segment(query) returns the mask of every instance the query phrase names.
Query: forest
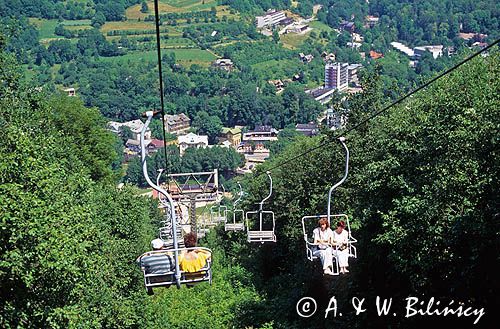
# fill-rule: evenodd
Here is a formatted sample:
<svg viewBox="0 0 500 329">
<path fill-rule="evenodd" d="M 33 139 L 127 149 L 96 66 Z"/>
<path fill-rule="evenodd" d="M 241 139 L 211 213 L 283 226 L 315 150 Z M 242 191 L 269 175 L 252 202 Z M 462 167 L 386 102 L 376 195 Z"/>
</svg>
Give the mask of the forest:
<svg viewBox="0 0 500 329">
<path fill-rule="evenodd" d="M 267 169 L 273 177 L 273 195 L 264 207 L 275 212 L 277 243 L 249 244 L 245 232 L 226 232 L 220 224 L 199 242 L 213 251 L 213 281 L 190 288 L 160 288 L 148 297 L 136 258 L 149 249 L 163 217 L 156 200 L 148 196 L 139 158 L 124 161 L 123 146 L 130 131 L 118 136 L 107 130 L 108 120 L 125 121 L 137 119 L 142 112 L 159 108 L 158 69 L 151 1 L 127 0 L 76 0 L 0 1 L 0 172 L 0 328 L 368 328 L 496 328 L 500 269 L 499 173 L 500 55 L 496 45 L 391 109 L 361 125 L 366 119 L 408 91 L 449 68 L 475 51 L 474 42 L 495 42 L 498 38 L 499 9 L 495 1 L 317 0 L 314 30 L 297 39 L 263 35 L 256 30 L 253 19 L 269 9 L 282 9 L 303 17 L 314 17 L 312 2 L 281 0 L 161 0 L 171 11 L 162 12 L 161 38 L 165 107 L 167 114 L 186 113 L 192 120 L 192 130 L 207 135 L 213 144 L 222 127 L 268 125 L 280 129 L 278 142 L 266 143 L 271 155 L 250 174 L 235 178 L 235 169 L 244 164 L 242 154 L 227 148 L 190 149 L 182 156 L 174 145 L 146 157 L 151 177 L 166 166 L 171 173 L 219 169 L 221 183 L 235 196 L 237 181 L 244 189 L 242 209 L 252 211 L 268 192 Z M 349 259 L 349 274 L 324 276 L 320 262 L 307 260 L 301 218 L 326 213 L 328 189 L 343 177 L 345 157 L 337 137 L 345 135 L 350 152 L 349 176 L 333 195 L 332 213 L 348 214 L 359 257 Z M 337 95 L 324 106 L 303 91 L 324 84 L 324 52 L 334 52 L 337 61 L 364 64 L 360 76 L 361 94 Z M 483 309 L 483 316 L 405 315 L 406 299 L 411 296 L 424 303 L 433 298 L 443 306 Z M 308 138 L 295 131 L 295 125 L 316 120 L 328 107 L 350 114 L 346 126 L 337 131 L 322 128 L 320 135 Z M 412 46 L 439 44 L 456 49 L 455 55 L 434 58 L 428 53 L 412 68 L 407 57 L 391 49 L 390 42 L 398 40 Z M 297 314 L 298 302 L 305 297 L 315 298 L 318 311 L 308 319 Z M 341 24 L 352 20 L 364 40 L 358 50 L 347 46 L 353 35 L 341 29 Z M 377 314 L 376 298 L 392 299 L 393 307 L 388 315 Z M 211 66 L 216 58 L 230 58 L 236 67 L 230 72 Z M 164 136 L 159 118 L 151 126 L 153 138 L 175 139 L 173 135 Z M 293 78 L 280 93 L 267 80 Z M 380 17 L 378 26 L 364 27 L 365 15 Z M 351 305 L 354 297 L 366 300 L 359 315 Z M 382 59 L 361 58 L 371 50 L 383 53 Z M 69 97 L 62 91 L 69 86 L 77 89 L 77 97 Z M 309 64 L 299 59 L 299 53 L 314 55 Z M 476 34 L 470 41 L 458 37 L 459 32 Z M 339 315 L 329 310 L 334 296 Z M 224 199 L 223 203 L 230 207 L 234 199 Z"/>
</svg>

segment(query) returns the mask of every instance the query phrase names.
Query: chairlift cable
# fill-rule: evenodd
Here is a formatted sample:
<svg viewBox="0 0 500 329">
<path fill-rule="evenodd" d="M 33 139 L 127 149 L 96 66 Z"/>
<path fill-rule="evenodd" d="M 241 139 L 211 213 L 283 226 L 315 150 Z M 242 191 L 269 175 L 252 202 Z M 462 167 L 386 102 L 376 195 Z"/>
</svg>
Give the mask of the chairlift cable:
<svg viewBox="0 0 500 329">
<path fill-rule="evenodd" d="M 164 105 L 163 83 L 162 74 L 162 64 L 161 53 L 160 30 L 160 21 L 158 5 L 158 0 L 154 0 L 155 14 L 156 37 L 157 45 L 157 51 L 159 74 L 160 103 L 161 107 L 162 125 L 162 129 L 164 145 L 163 145 L 165 160 L 165 169 L 167 175 L 168 173 L 168 160 L 166 140 L 165 116 Z"/>
<path fill-rule="evenodd" d="M 350 132 L 356 129 L 375 118 L 406 99 L 432 84 L 438 80 L 479 55 L 485 52 L 500 42 L 500 39 L 498 39 L 486 47 L 476 52 L 462 61 L 435 77 L 431 79 L 422 85 L 411 91 L 385 107 L 377 111 L 359 123 L 340 134 L 319 144 L 319 145 L 286 160 L 277 165 L 270 168 L 266 171 L 272 171 L 282 166 L 300 158 L 314 151 L 330 144 L 337 140 L 341 135 L 345 135 Z M 256 178 L 266 173 L 265 171 L 255 175 Z"/>
</svg>

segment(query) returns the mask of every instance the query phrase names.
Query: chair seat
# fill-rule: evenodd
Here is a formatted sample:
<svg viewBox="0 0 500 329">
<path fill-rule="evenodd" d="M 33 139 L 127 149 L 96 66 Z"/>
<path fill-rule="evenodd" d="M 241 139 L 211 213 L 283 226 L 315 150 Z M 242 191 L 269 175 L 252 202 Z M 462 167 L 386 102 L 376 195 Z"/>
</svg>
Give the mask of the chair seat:
<svg viewBox="0 0 500 329">
<path fill-rule="evenodd" d="M 270 241 L 274 242 L 276 241 L 276 237 L 274 233 L 274 231 L 248 231 L 248 240 L 250 241 L 254 241 L 261 242 Z"/>
<path fill-rule="evenodd" d="M 225 229 L 226 231 L 231 230 L 235 230 L 233 231 L 240 230 L 244 230 L 244 224 L 242 223 L 228 223 L 226 224 L 225 225 Z"/>
</svg>

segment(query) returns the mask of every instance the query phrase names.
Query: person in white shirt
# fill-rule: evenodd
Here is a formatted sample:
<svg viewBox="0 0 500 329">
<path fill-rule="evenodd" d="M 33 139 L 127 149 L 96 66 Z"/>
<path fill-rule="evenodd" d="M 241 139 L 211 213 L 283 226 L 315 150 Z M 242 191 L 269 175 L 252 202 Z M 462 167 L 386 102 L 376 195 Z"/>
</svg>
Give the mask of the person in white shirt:
<svg viewBox="0 0 500 329">
<path fill-rule="evenodd" d="M 346 268 L 349 266 L 348 263 L 349 252 L 348 243 L 348 233 L 345 229 L 345 221 L 339 221 L 336 226 L 338 227 L 333 231 L 333 244 L 335 248 L 334 253 L 339 261 L 340 273 L 344 274 L 350 271 Z"/>
<path fill-rule="evenodd" d="M 317 249 L 313 252 L 314 256 L 319 257 L 321 261 L 323 266 L 324 274 L 330 275 L 334 275 L 333 270 L 333 251 L 332 247 L 333 241 L 333 231 L 330 229 L 328 221 L 326 218 L 321 218 L 318 222 L 319 227 L 315 228 L 313 231 L 313 235 L 314 241 L 313 243 L 317 245 Z"/>
</svg>

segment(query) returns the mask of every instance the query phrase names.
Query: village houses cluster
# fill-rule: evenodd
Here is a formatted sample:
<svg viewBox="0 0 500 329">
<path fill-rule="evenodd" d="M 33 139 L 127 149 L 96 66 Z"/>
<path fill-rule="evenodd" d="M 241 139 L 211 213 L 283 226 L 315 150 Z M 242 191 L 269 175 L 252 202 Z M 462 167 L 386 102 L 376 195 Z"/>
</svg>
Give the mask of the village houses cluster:
<svg viewBox="0 0 500 329">
<path fill-rule="evenodd" d="M 164 116 L 165 131 L 177 137 L 166 145 L 175 145 L 179 148 L 179 152 L 182 157 L 188 148 L 210 148 L 215 146 L 232 148 L 245 156 L 246 162 L 244 168 L 238 168 L 237 172 L 241 174 L 252 170 L 256 164 L 264 162 L 269 156 L 269 143 L 278 140 L 278 130 L 270 126 L 255 126 L 252 130 L 242 126 L 230 127 L 224 127 L 217 139 L 217 145 L 210 145 L 208 136 L 195 134 L 191 126 L 191 120 L 185 113 Z M 361 64 L 336 61 L 335 54 L 324 51 L 321 56 L 324 62 L 324 85 L 313 89 L 304 90 L 320 103 L 327 104 L 336 92 L 349 93 L 362 92 L 358 79 L 358 71 L 362 68 Z M 295 33 L 300 34 L 312 31 L 308 24 L 314 17 L 308 19 L 287 17 L 285 11 L 279 11 L 271 9 L 261 16 L 256 16 L 255 23 L 258 30 L 263 34 L 270 35 L 277 29 L 279 34 Z M 111 131 L 123 137 L 125 130 L 128 138 L 125 144 L 125 159 L 140 155 L 139 137 L 144 123 L 140 120 L 133 120 L 128 122 L 109 122 L 108 126 Z M 411 48 L 396 41 L 391 43 L 393 48 L 409 57 L 411 66 L 415 66 L 419 59 L 427 52 L 435 59 L 445 54 L 449 56 L 454 53 L 454 49 L 446 49 L 441 45 L 424 45 Z M 318 118 L 318 122 L 323 122 L 331 129 L 337 129 L 345 126 L 348 117 L 345 112 L 328 109 Z M 346 30 L 352 37 L 346 45 L 356 50 L 361 47 L 364 37 L 356 32 L 355 22 L 349 21 L 342 21 L 338 33 Z M 150 130 L 145 133 L 147 153 L 151 154 L 164 147 L 164 141 L 152 138 Z M 318 123 L 296 124 L 296 130 L 307 136 L 313 136 L 319 133 Z M 277 94 L 282 92 L 287 84 L 300 79 L 299 73 L 287 79 L 268 80 L 274 86 Z M 212 63 L 213 67 L 230 72 L 236 67 L 230 58 L 219 58 Z M 483 41 L 487 35 L 460 33 L 459 37 L 465 40 L 476 40 L 475 46 L 485 46 Z M 372 28 L 379 23 L 379 18 L 374 16 L 366 16 L 364 20 L 364 28 Z M 360 52 L 362 58 L 369 56 L 373 61 L 385 56 L 373 49 L 366 53 Z M 298 53 L 299 59 L 306 65 L 315 58 L 312 54 Z M 74 96 L 76 91 L 72 88 L 64 90 L 70 96 Z"/>
<path fill-rule="evenodd" d="M 273 142 L 278 140 L 278 130 L 270 126 L 261 126 L 257 125 L 254 129 L 247 129 L 241 126 L 231 127 L 224 127 L 217 139 L 217 144 L 209 145 L 208 136 L 195 134 L 191 126 L 191 121 L 189 117 L 183 113 L 175 115 L 165 115 L 164 122 L 166 132 L 176 136 L 177 138 L 167 143 L 167 145 L 176 145 L 179 149 L 180 154 L 182 157 L 188 148 L 210 148 L 215 146 L 228 148 L 232 148 L 246 157 L 245 166 L 238 169 L 238 173 L 242 174 L 250 171 L 254 168 L 256 164 L 264 162 L 269 156 L 270 152 L 267 146 L 269 142 Z M 108 129 L 113 132 L 121 136 L 127 131 L 127 138 L 124 150 L 126 162 L 133 157 L 140 156 L 140 134 L 145 124 L 138 119 L 122 123 L 113 121 L 108 122 Z M 164 147 L 164 141 L 152 138 L 151 130 L 148 128 L 145 134 L 145 138 L 146 150 L 149 155 L 156 152 Z M 319 132 L 319 128 L 317 124 L 309 123 L 311 124 L 297 124 L 296 130 L 307 136 L 311 136 L 315 135 Z"/>
</svg>

